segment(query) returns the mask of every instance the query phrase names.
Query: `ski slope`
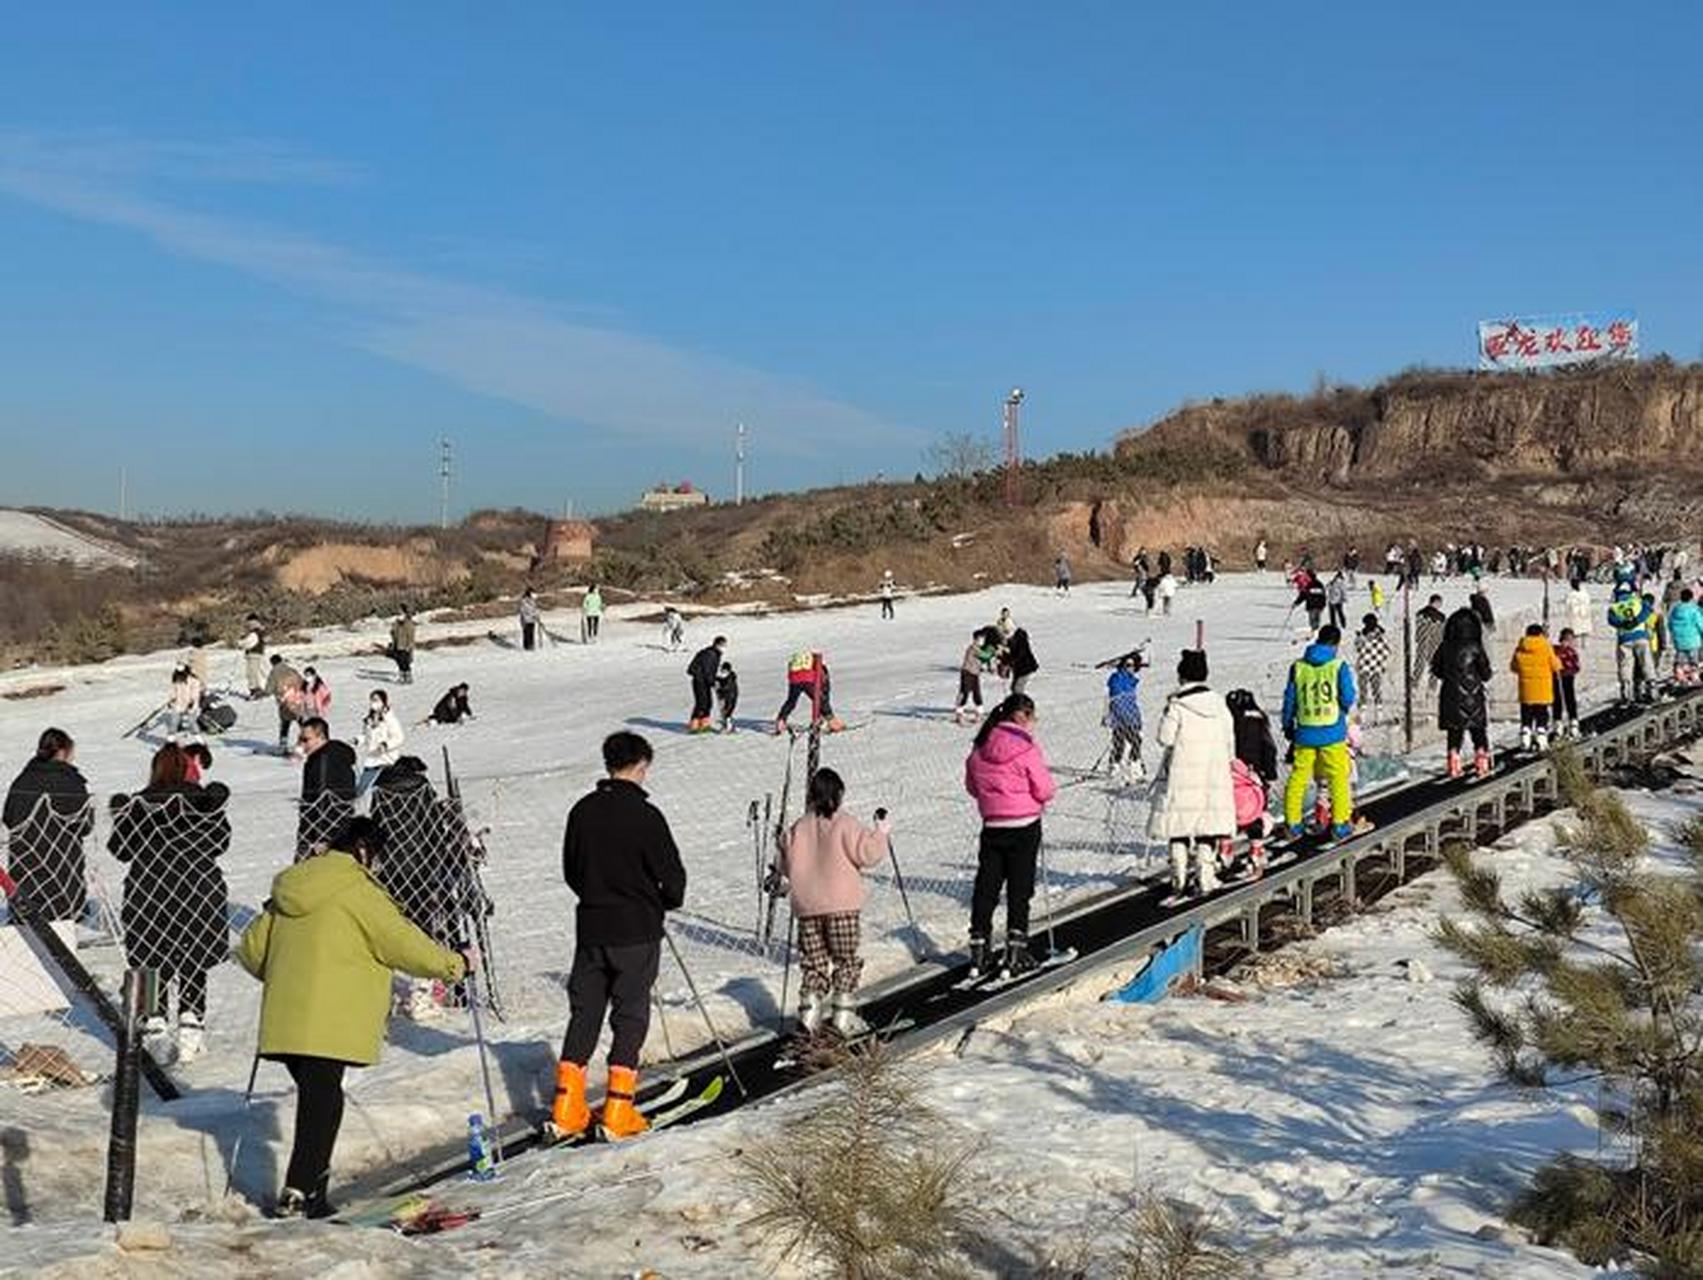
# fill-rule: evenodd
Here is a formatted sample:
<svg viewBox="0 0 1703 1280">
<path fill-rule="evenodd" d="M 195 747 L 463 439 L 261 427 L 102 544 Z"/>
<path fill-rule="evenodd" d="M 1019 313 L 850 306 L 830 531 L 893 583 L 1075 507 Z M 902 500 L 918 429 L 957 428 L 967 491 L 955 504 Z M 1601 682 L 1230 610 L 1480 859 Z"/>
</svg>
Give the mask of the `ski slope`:
<svg viewBox="0 0 1703 1280">
<path fill-rule="evenodd" d="M 382 641 L 383 624 L 324 632 L 284 650 L 298 666 L 311 660 L 334 686 L 333 732 L 352 738 L 369 686 L 389 689 L 419 754 L 439 779 L 440 748 L 448 745 L 474 822 L 488 831 L 496 976 L 509 1016 L 492 1028 L 500 1112 L 533 1111 L 545 1104 L 566 1009 L 563 982 L 573 947 L 573 899 L 560 881 L 559 842 L 567 807 L 599 776 L 598 742 L 620 726 L 650 735 L 658 750 L 650 791 L 671 822 L 691 876 L 686 905 L 671 928 L 724 1036 L 779 1017 L 785 914 L 765 951 L 755 879 L 770 833 L 748 823 L 752 802 L 799 811 L 804 747 L 761 731 L 782 698 L 786 654 L 805 644 L 823 651 L 832 670 L 835 706 L 852 730 L 823 740 L 822 761 L 846 777 L 849 806 L 865 819 L 879 805 L 892 811 L 895 849 L 919 927 L 910 929 L 888 866 L 876 869 L 864 923 L 867 982 L 964 941 L 978 821 L 961 784 L 969 731 L 950 722 L 957 668 L 971 632 L 1007 606 L 1030 632 L 1042 669 L 1029 686 L 1040 707 L 1039 736 L 1065 786 L 1046 820 L 1048 887 L 1037 910 L 1157 872 L 1161 851 L 1146 844 L 1147 795 L 1085 776 L 1104 750 L 1103 677 L 1091 664 L 1151 638 L 1154 662 L 1141 694 L 1150 730 L 1173 679 L 1175 656 L 1202 624 L 1216 688 L 1251 687 L 1274 713 L 1284 673 L 1301 640 L 1288 589 L 1275 574 L 1231 576 L 1180 592 L 1173 616 L 1147 616 L 1122 583 L 1080 584 L 1070 596 L 1013 584 L 965 596 L 900 599 L 897 619 L 882 622 L 876 604 L 789 614 L 691 618 L 686 651 L 669 653 L 639 604 L 614 610 L 599 645 L 564 644 L 521 653 L 509 623 L 490 641 L 485 624 L 423 625 L 423 641 L 471 636 L 475 643 L 420 652 L 414 686 L 396 686 L 387 662 L 358 652 Z M 221 1191 L 236 1134 L 245 1134 L 235 1189 L 269 1202 L 286 1152 L 290 1104 L 283 1071 L 263 1065 L 255 1107 L 243 1109 L 259 987 L 229 964 L 212 974 L 208 1057 L 181 1071 L 191 1098 L 173 1108 L 145 1107 L 138 1211 L 170 1216 Z M 338 1183 L 460 1136 L 468 1110 L 482 1109 L 470 1026 L 461 1014 L 422 1024 L 394 1020 L 384 1062 L 355 1076 L 335 1166 Z M 78 760 L 97 796 L 142 785 L 149 745 L 118 736 L 162 699 L 173 654 L 0 679 L 0 692 L 27 679 L 68 683 L 52 698 L 0 702 L 0 750 L 21 763 L 42 726 L 56 723 L 78 739 Z M 253 910 L 291 854 L 299 767 L 268 753 L 276 728 L 270 703 L 240 704 L 243 720 L 218 746 L 213 776 L 231 785 L 234 840 L 226 871 L 235 908 Z M 104 1111 L 88 1090 L 22 1098 L 0 1091 L 7 1118 L 31 1136 L 31 1216 L 42 1223 L 90 1216 L 103 1153 Z M 695 739 L 680 732 L 689 707 L 685 661 L 719 632 L 741 677 L 740 734 Z M 702 1042 L 705 1032 L 680 974 L 665 960 L 647 1055 L 655 1061 Z M 1498 668 L 1542 596 L 1539 583 L 1496 580 L 1491 593 L 1503 622 L 1491 657 Z M 478 720 L 452 730 L 413 728 L 445 686 L 467 680 Z M 1372 751 L 1386 754 L 1400 738 L 1391 711 L 1367 733 Z M 1602 649 L 1587 652 L 1586 697 L 1604 692 Z M 88 952 L 91 966 L 110 975 L 121 960 L 111 946 Z M 236 654 L 215 655 L 214 680 L 237 677 Z M 114 893 L 122 877 L 104 853 L 93 860 Z M 1450 609 L 1465 601 L 1460 580 L 1441 588 Z M 1500 679 L 1497 713 L 1512 715 L 1508 681 Z M 569 617 L 545 619 L 558 637 L 578 628 Z M 1350 616 L 1365 610 L 1363 585 Z"/>
</svg>

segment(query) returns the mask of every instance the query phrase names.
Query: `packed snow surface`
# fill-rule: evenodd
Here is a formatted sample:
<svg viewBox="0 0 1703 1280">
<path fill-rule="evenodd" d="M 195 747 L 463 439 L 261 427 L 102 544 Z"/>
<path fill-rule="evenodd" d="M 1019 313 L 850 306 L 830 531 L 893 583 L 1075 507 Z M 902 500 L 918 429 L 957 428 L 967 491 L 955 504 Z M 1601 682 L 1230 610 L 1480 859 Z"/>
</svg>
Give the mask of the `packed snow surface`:
<svg viewBox="0 0 1703 1280">
<path fill-rule="evenodd" d="M 614 727 L 636 728 L 658 746 L 651 794 L 673 824 L 692 882 L 672 930 L 724 1036 L 777 1019 L 783 946 L 760 947 L 756 870 L 769 836 L 748 823 L 752 802 L 798 813 L 805 746 L 761 731 L 781 701 L 786 654 L 804 645 L 824 651 L 847 733 L 824 739 L 822 761 L 843 773 L 855 813 L 887 807 L 918 930 L 909 930 L 888 866 L 875 870 L 864 926 L 868 982 L 963 944 L 977 821 L 961 783 L 968 732 L 949 717 L 969 633 L 1007 606 L 1030 632 L 1043 669 L 1029 686 L 1040 707 L 1039 736 L 1066 786 L 1045 823 L 1052 905 L 1156 873 L 1161 851 L 1146 844 L 1147 795 L 1086 776 L 1105 748 L 1101 660 L 1152 638 L 1142 702 L 1151 732 L 1181 650 L 1202 626 L 1217 688 L 1250 687 L 1272 712 L 1301 635 L 1276 574 L 1184 589 L 1173 616 L 1146 616 L 1123 585 L 1081 583 L 1069 597 L 1015 585 L 964 596 L 902 599 L 891 623 L 873 605 L 762 617 L 694 617 L 686 650 L 671 654 L 639 605 L 614 611 L 598 645 L 568 643 L 566 614 L 545 619 L 563 643 L 521 653 L 512 626 L 424 625 L 422 640 L 470 636 L 474 643 L 423 650 L 406 688 L 370 650 L 383 627 L 328 631 L 284 652 L 318 667 L 334 686 L 333 731 L 352 738 L 368 687 L 388 688 L 435 778 L 447 744 L 476 825 L 488 829 L 496 975 L 508 1017 L 492 1027 L 499 1112 L 531 1114 L 545 1104 L 566 1006 L 561 986 L 573 945 L 573 899 L 560 880 L 559 841 L 566 810 L 600 773 L 596 745 Z M 935 1106 L 983 1146 L 974 1166 L 999 1219 L 988 1227 L 988 1274 L 1045 1274 L 1141 1185 L 1203 1205 L 1273 1274 L 1584 1275 L 1563 1257 L 1519 1243 L 1496 1215 L 1521 1176 L 1554 1148 L 1596 1143 L 1584 1100 L 1530 1099 L 1497 1085 L 1448 998 L 1455 967 L 1427 938 L 1446 890 L 1430 881 L 1301 949 L 1327 956 L 1338 977 L 1250 992 L 1246 1004 L 1187 999 L 1144 1010 L 1097 1003 L 1121 975 L 1110 973 L 978 1030 L 957 1058 L 940 1051 L 914 1060 Z M 172 1274 L 230 1273 L 255 1262 L 284 1274 L 371 1262 L 374 1274 L 747 1275 L 763 1261 L 728 1154 L 813 1104 L 809 1094 L 626 1147 L 515 1163 L 501 1188 L 507 1207 L 476 1226 L 418 1245 L 341 1228 L 179 1220 L 219 1198 L 239 1133 L 236 1192 L 269 1203 L 287 1150 L 292 1103 L 283 1071 L 263 1064 L 252 1109 L 243 1108 L 259 988 L 229 964 L 213 973 L 209 1055 L 180 1072 L 188 1097 L 171 1107 L 144 1100 L 137 1215 L 169 1221 Z M 128 1265 L 95 1233 L 106 1119 L 104 1089 L 21 1095 L 0 1085 L 0 1120 L 9 1134 L 6 1202 L 14 1223 L 0 1267 Z M 355 1076 L 334 1169 L 340 1183 L 458 1137 L 469 1111 L 484 1110 L 470 1025 L 462 1013 L 422 1023 L 393 1020 L 384 1062 Z M 140 787 L 150 744 L 119 736 L 162 699 L 173 654 L 28 676 L 69 685 L 49 698 L 0 702 L 0 747 L 19 762 L 47 723 L 69 729 L 96 795 Z M 234 909 L 247 913 L 292 853 L 298 766 L 268 753 L 276 731 L 271 704 L 239 702 L 243 720 L 219 745 L 213 775 L 232 786 L 233 847 L 226 866 Z M 688 739 L 686 660 L 719 633 L 742 680 L 739 734 Z M 704 1039 L 685 982 L 666 959 L 646 1055 L 658 1060 Z M 1525 829 L 1496 854 L 1516 884 L 1557 874 L 1547 823 Z M 1497 581 L 1497 668 L 1541 600 L 1538 583 Z M 413 727 L 447 685 L 467 680 L 478 720 L 452 731 Z M 1389 707 L 1367 735 L 1376 757 L 1398 750 L 1400 734 Z M 1586 697 L 1603 693 L 1606 654 L 1587 649 Z M 69 1042 L 80 1062 L 101 1068 L 108 1051 L 87 1035 Z M 92 947 L 84 958 L 108 976 L 122 963 L 116 947 Z M 116 898 L 122 871 L 102 853 L 94 863 Z M 237 656 L 219 653 L 213 678 L 237 680 Z M 1435 766 L 1434 734 L 1423 733 L 1415 767 Z M 1506 677 L 1497 684 L 1497 716 L 1513 713 Z M 1466 596 L 1460 580 L 1440 588 L 1452 609 Z"/>
</svg>

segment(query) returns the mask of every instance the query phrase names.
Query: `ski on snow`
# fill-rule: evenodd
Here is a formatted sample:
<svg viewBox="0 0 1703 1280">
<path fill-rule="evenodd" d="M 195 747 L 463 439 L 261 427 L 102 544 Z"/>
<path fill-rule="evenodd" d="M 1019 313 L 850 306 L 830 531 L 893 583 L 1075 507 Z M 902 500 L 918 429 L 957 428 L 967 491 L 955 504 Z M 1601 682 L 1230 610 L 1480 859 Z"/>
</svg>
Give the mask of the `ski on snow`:
<svg viewBox="0 0 1703 1280">
<path fill-rule="evenodd" d="M 951 989 L 960 992 L 973 990 L 984 993 L 998 992 L 1020 984 L 1049 970 L 1074 961 L 1078 954 L 1075 948 L 1067 948 L 1050 954 L 1038 961 L 1035 968 L 1013 973 L 1002 969 L 969 976 L 954 983 Z"/>
</svg>

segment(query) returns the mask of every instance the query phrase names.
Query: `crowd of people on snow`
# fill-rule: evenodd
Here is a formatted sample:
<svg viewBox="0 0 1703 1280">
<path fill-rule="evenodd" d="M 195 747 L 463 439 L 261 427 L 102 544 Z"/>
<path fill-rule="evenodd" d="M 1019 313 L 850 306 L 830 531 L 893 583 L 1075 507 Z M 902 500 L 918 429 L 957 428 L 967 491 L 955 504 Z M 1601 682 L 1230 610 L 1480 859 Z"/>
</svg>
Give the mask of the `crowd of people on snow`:
<svg viewBox="0 0 1703 1280">
<path fill-rule="evenodd" d="M 439 799 L 384 689 L 371 690 L 355 744 L 331 734 L 332 689 L 311 665 L 296 670 L 253 617 L 239 647 L 249 695 L 276 703 L 280 746 L 302 760 L 301 812 L 328 811 L 334 822 L 298 847 L 233 950 L 221 860 L 231 844 L 227 787 L 207 777 L 214 760 L 203 734 L 209 683 L 201 644 L 174 669 L 165 713 L 171 737 L 156 748 L 142 790 L 112 796 L 109 849 L 126 870 L 118 922 L 128 963 L 159 975 L 143 1028 L 150 1051 L 188 1063 L 204 1050 L 208 972 L 230 957 L 263 983 L 258 1054 L 286 1067 L 299 1092 L 292 1149 L 277 1207 L 281 1215 L 329 1215 L 329 1165 L 342 1117 L 345 1071 L 376 1062 L 390 1013 L 429 1017 L 445 1003 L 465 1003 L 482 961 L 474 919 L 488 910 L 463 875 L 475 839 Z M 1225 878 L 1262 875 L 1273 837 L 1344 839 L 1365 825 L 1354 800 L 1361 707 L 1383 704 L 1392 655 L 1381 583 L 1367 579 L 1373 609 L 1348 631 L 1349 592 L 1359 590 L 1360 555 L 1350 547 L 1327 580 L 1304 553 L 1289 571 L 1311 640 L 1289 668 L 1275 725 L 1249 689 L 1214 690 L 1205 649 L 1183 649 L 1154 734 L 1159 748 L 1146 834 L 1168 849 L 1173 894 L 1212 893 Z M 644 737 L 622 730 L 603 741 L 604 778 L 568 812 L 561 875 L 577 900 L 568 1023 L 557 1061 L 549 1126 L 556 1138 L 644 1133 L 637 1074 L 662 957 L 665 916 L 686 902 L 687 874 L 666 819 L 644 790 L 656 756 Z M 1030 944 L 1031 899 L 1045 874 L 1043 818 L 1060 790 L 1039 738 L 1039 708 L 1026 687 L 1040 667 L 1029 634 L 1006 609 L 973 631 L 959 665 L 953 722 L 977 725 L 964 759 L 963 785 L 981 820 L 969 917 L 970 973 L 1021 976 L 1046 961 Z M 1613 636 L 1622 698 L 1651 699 L 1664 657 L 1675 681 L 1697 683 L 1703 644 L 1703 583 L 1686 579 L 1686 553 L 1672 548 L 1616 549 L 1611 599 L 1592 601 L 1589 552 L 1484 548 L 1444 547 L 1437 577 L 1563 567 L 1569 579 L 1558 636 L 1535 622 L 1504 648 L 1519 693 L 1521 746 L 1545 751 L 1552 736 L 1578 733 L 1580 656 L 1599 626 Z M 771 889 L 789 899 L 802 972 L 798 1028 L 853 1039 L 870 1032 L 858 1009 L 865 874 L 891 856 L 892 823 L 881 808 L 865 823 L 851 812 L 845 778 L 821 767 L 808 780 L 803 814 L 777 832 Z M 92 909 L 83 844 L 95 820 L 71 736 L 50 728 L 7 794 L 3 815 L 18 903 L 45 920 L 76 920 Z M 1451 613 L 1436 593 L 1414 615 L 1412 667 L 1401 675 L 1434 691 L 1450 776 L 1490 772 L 1489 697 L 1497 619 L 1481 580 Z M 1106 770 L 1125 786 L 1147 778 L 1141 693 L 1148 657 L 1142 647 L 1105 662 Z M 734 731 L 739 685 L 722 635 L 689 661 L 690 732 Z M 840 731 L 825 655 L 805 647 L 789 655 L 774 733 L 787 734 L 801 705 L 812 727 Z M 1169 609 L 1177 584 L 1169 551 L 1135 554 L 1136 591 Z M 389 650 L 402 684 L 411 683 L 416 623 L 406 609 L 391 627 Z M 451 685 L 422 724 L 460 725 L 473 717 L 468 684 Z M 587 1073 L 606 1022 L 612 1033 L 602 1105 L 590 1106 Z M 1210 583 L 1216 572 L 1211 552 L 1192 546 L 1182 556 L 1186 582 Z M 1411 588 L 1418 548 L 1391 545 L 1385 567 Z M 544 624 L 531 591 L 519 605 L 524 648 L 533 648 Z M 582 609 L 582 639 L 597 643 L 603 602 L 594 587 Z M 682 648 L 684 624 L 675 612 L 665 619 L 664 648 Z M 984 717 L 984 675 L 1004 681 L 1003 695 Z M 1070 592 L 1069 560 L 1055 562 L 1055 590 Z M 879 591 L 883 619 L 893 618 L 891 573 Z M 408 975 L 400 1005 L 393 1000 L 392 972 Z M 996 947 L 993 918 L 1003 900 L 1005 933 Z"/>
</svg>

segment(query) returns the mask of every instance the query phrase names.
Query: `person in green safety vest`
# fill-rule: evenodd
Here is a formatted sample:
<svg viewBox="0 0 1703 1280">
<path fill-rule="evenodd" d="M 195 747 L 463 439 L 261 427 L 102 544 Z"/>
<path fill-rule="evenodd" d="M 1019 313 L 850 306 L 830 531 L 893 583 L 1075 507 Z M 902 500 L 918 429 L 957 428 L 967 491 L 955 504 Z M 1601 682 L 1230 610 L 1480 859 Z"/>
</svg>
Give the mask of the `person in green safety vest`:
<svg viewBox="0 0 1703 1280">
<path fill-rule="evenodd" d="M 1348 715 L 1356 703 L 1357 691 L 1352 670 L 1338 652 L 1341 636 L 1338 627 L 1327 624 L 1321 628 L 1301 659 L 1291 665 L 1282 708 L 1282 728 L 1293 745 L 1293 762 L 1285 790 L 1285 820 L 1291 836 L 1302 833 L 1302 814 L 1307 788 L 1316 773 L 1329 792 L 1333 836 L 1341 839 L 1352 833 L 1351 759 L 1348 742 Z"/>
</svg>

